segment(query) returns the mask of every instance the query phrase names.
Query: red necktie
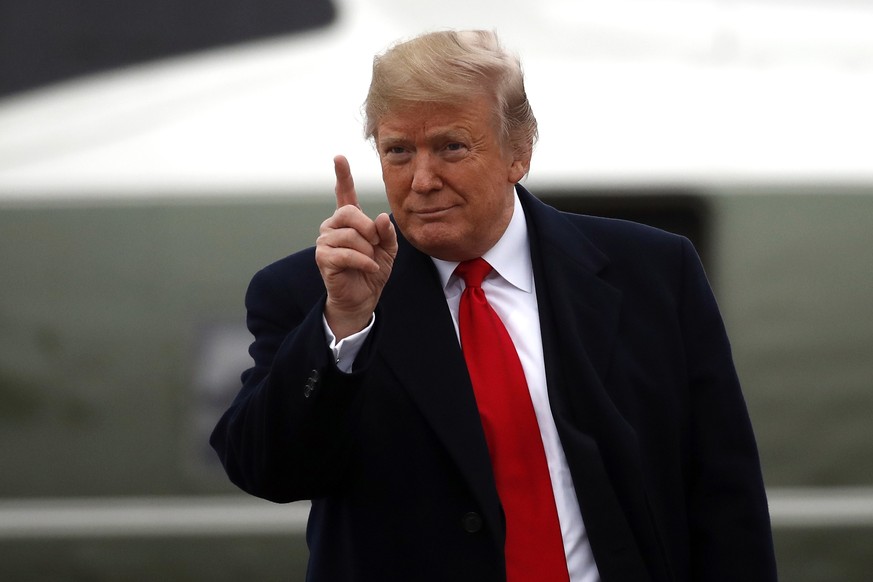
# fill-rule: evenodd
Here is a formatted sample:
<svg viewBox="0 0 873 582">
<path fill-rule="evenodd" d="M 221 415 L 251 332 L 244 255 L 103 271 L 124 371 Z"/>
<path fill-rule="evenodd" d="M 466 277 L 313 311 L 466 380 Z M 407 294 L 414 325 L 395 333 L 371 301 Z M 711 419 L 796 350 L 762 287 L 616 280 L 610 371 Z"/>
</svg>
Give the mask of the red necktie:
<svg viewBox="0 0 873 582">
<path fill-rule="evenodd" d="M 460 263 L 454 272 L 465 281 L 466 287 L 461 297 L 459 313 L 459 323 L 461 342 L 491 458 L 497 489 L 504 511 L 506 523 L 505 557 L 508 582 L 529 582 L 533 580 L 556 582 L 569 580 L 559 521 L 540 432 L 521 363 L 513 343 L 501 320 L 486 299 L 480 284 L 493 267 L 480 258 Z"/>
</svg>

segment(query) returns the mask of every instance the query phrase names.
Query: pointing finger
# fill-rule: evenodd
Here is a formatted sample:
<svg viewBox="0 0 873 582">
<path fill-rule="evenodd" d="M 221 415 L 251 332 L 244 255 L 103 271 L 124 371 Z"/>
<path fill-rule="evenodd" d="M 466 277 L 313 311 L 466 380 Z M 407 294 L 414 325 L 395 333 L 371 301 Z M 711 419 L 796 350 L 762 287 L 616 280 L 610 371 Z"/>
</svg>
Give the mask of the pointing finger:
<svg viewBox="0 0 873 582">
<path fill-rule="evenodd" d="M 339 155 L 334 158 L 334 166 L 336 178 L 336 183 L 335 192 L 337 204 L 337 208 L 348 205 L 352 205 L 360 208 L 348 160 L 343 155 Z"/>
</svg>

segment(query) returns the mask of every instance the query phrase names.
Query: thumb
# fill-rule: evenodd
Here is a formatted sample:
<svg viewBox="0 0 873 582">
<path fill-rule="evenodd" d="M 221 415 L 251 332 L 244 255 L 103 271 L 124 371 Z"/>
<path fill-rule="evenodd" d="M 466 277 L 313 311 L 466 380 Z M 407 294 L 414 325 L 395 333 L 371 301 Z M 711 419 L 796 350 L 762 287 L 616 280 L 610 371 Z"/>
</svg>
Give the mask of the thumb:
<svg viewBox="0 0 873 582">
<path fill-rule="evenodd" d="M 380 246 L 392 257 L 396 256 L 398 245 L 397 232 L 387 213 L 382 213 L 374 220 L 380 240 Z"/>
</svg>

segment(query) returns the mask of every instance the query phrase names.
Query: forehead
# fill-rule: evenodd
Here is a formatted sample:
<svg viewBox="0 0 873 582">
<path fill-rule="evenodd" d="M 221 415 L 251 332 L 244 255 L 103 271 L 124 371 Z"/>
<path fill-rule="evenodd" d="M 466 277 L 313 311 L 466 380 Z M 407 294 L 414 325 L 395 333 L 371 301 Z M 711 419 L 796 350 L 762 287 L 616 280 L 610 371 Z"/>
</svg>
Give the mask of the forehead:
<svg viewBox="0 0 873 582">
<path fill-rule="evenodd" d="M 480 95 L 454 103 L 431 103 L 425 102 L 403 103 L 395 106 L 384 114 L 377 125 L 376 132 L 377 141 L 391 137 L 412 136 L 427 136 L 461 131 L 476 135 L 480 134 L 493 133 L 496 128 L 493 99 Z"/>
</svg>

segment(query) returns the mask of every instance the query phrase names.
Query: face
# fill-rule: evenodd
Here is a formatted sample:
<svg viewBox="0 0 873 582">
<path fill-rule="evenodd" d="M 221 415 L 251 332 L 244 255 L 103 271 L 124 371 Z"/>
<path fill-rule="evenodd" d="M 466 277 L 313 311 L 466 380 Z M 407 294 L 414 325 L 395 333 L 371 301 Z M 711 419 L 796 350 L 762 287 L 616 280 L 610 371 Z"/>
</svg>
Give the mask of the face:
<svg viewBox="0 0 873 582">
<path fill-rule="evenodd" d="M 468 101 L 452 105 L 417 103 L 390 112 L 378 123 L 375 135 L 388 201 L 401 232 L 416 248 L 427 254 L 444 260 L 461 261 L 481 256 L 498 241 L 511 219 L 514 202 L 514 186 L 526 173 L 529 159 L 515 159 L 509 147 L 500 140 L 494 119 L 492 98 L 480 96 Z"/>
</svg>

